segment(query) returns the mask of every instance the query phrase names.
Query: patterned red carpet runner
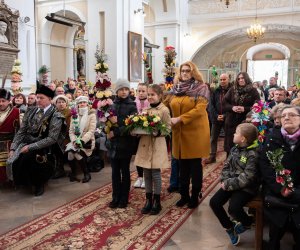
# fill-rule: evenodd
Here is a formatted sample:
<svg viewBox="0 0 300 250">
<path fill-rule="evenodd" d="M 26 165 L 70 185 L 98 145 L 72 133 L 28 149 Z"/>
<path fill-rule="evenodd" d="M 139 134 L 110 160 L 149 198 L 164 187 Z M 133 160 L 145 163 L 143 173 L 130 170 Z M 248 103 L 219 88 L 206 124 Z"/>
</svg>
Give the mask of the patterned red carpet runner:
<svg viewBox="0 0 300 250">
<path fill-rule="evenodd" d="M 177 230 L 193 211 L 187 208 L 178 208 L 174 205 L 179 198 L 178 192 L 170 194 L 166 191 L 169 181 L 170 170 L 169 169 L 162 172 L 163 184 L 162 203 L 163 209 L 160 214 L 156 216 L 148 215 L 142 215 L 140 211 L 145 201 L 143 189 L 132 189 L 130 195 L 130 205 L 125 209 L 112 209 L 108 208 L 108 203 L 111 199 L 111 184 L 102 187 L 72 202 L 62 206 L 38 218 L 5 234 L 0 237 L 0 249 L 49 249 L 53 250 L 74 249 L 157 249 L 161 248 L 172 235 Z M 204 166 L 203 195 L 202 201 L 215 186 L 218 182 L 218 178 L 222 167 L 222 161 L 217 163 Z M 136 173 L 133 173 L 132 179 L 136 179 Z M 220 158 L 224 158 L 223 154 Z"/>
</svg>

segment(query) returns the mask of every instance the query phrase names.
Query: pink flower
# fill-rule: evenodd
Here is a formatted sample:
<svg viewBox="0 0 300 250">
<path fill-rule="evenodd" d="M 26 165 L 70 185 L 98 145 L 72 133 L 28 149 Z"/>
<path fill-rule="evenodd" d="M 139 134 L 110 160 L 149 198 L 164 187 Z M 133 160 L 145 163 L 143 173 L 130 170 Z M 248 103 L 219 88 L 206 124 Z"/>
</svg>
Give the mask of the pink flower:
<svg viewBox="0 0 300 250">
<path fill-rule="evenodd" d="M 277 176 L 276 178 L 276 182 L 281 184 L 284 183 L 284 178 L 281 176 Z"/>
<path fill-rule="evenodd" d="M 284 169 L 284 174 L 286 175 L 290 175 L 291 173 L 291 171 L 287 169 Z"/>
<path fill-rule="evenodd" d="M 262 108 L 259 104 L 255 103 L 252 108 L 255 113 L 258 113 L 262 111 Z"/>
<path fill-rule="evenodd" d="M 174 47 L 169 45 L 170 46 L 166 46 L 165 48 L 166 52 L 168 50 L 174 50 L 175 48 Z"/>
</svg>

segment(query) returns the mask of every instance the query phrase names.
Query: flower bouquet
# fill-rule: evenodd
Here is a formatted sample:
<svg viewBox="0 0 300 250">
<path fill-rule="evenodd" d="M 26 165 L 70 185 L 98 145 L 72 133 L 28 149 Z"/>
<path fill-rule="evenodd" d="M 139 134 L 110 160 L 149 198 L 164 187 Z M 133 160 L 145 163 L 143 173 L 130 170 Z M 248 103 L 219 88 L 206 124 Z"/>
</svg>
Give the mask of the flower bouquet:
<svg viewBox="0 0 300 250">
<path fill-rule="evenodd" d="M 126 131 L 132 133 L 132 134 L 143 135 L 158 134 L 165 135 L 169 134 L 170 131 L 168 130 L 166 126 L 161 120 L 159 116 L 155 115 L 143 114 L 139 114 L 141 115 L 135 114 L 137 115 L 131 115 L 129 116 L 125 119 Z"/>
<path fill-rule="evenodd" d="M 104 132 L 109 133 L 112 126 L 116 126 L 109 121 L 109 118 L 115 116 L 116 114 L 112 107 L 113 103 L 112 99 L 113 93 L 111 89 L 111 81 L 107 73 L 109 69 L 108 65 L 106 64 L 107 56 L 104 52 L 104 49 L 100 50 L 97 44 L 95 56 L 97 62 L 94 68 L 97 74 L 96 77 L 96 82 L 93 88 L 89 93 L 90 98 L 94 97 L 94 99 L 92 107 L 97 110 L 97 115 L 101 124 L 100 127 L 100 131 L 104 126 Z"/>
<path fill-rule="evenodd" d="M 259 132 L 258 139 L 259 143 L 261 144 L 264 142 L 267 128 L 267 124 L 270 119 L 270 111 L 269 104 L 266 102 L 259 101 L 253 105 L 252 108 L 253 113 L 252 116 L 252 124 L 254 124 L 257 128 Z"/>
<path fill-rule="evenodd" d="M 164 64 L 165 66 L 164 71 L 163 69 L 166 84 L 173 84 L 173 80 L 175 75 L 175 59 L 177 54 L 174 47 L 172 46 L 168 46 L 164 48 L 165 54 L 165 56 L 164 54 L 165 60 Z"/>
<path fill-rule="evenodd" d="M 22 92 L 23 90 L 21 86 L 22 78 L 21 61 L 18 59 L 17 58 L 14 62 L 14 64 L 11 71 L 11 90 L 14 96 Z"/>
<path fill-rule="evenodd" d="M 282 164 L 283 153 L 284 153 L 282 148 L 280 148 L 273 151 L 268 151 L 266 154 L 269 160 L 275 171 L 276 175 L 276 182 L 282 185 L 282 189 L 281 192 L 284 193 L 288 191 L 294 191 L 294 187 L 292 178 L 290 174 L 291 174 L 291 171 L 289 169 L 285 169 Z"/>
</svg>

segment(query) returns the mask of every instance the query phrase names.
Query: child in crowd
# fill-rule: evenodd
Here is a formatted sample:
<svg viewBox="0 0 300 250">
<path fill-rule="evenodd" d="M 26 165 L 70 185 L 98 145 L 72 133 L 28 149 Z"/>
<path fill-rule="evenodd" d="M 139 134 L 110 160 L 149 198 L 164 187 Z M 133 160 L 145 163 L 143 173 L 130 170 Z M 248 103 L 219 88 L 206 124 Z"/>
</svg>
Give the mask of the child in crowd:
<svg viewBox="0 0 300 250">
<path fill-rule="evenodd" d="M 138 113 L 141 114 L 143 110 L 149 107 L 149 103 L 147 99 L 147 95 L 148 85 L 145 83 L 139 83 L 137 89 L 137 97 L 135 100 L 137 108 Z M 143 176 L 143 168 L 138 166 L 136 166 L 138 174 L 138 177 L 134 185 L 135 188 L 145 188 L 145 184 Z"/>
<path fill-rule="evenodd" d="M 165 137 L 158 130 L 158 134 L 146 135 L 142 135 L 140 139 L 137 153 L 135 159 L 135 165 L 143 167 L 145 181 L 146 197 L 146 201 L 145 206 L 141 209 L 142 214 L 149 214 L 154 215 L 158 214 L 161 210 L 160 198 L 161 190 L 161 168 L 165 168 L 169 167 L 167 147 Z M 170 113 L 168 109 L 161 101 L 163 94 L 162 90 L 159 85 L 155 84 L 149 86 L 148 91 L 148 100 L 150 104 L 150 108 L 146 109 L 147 114 L 152 115 L 156 115 L 160 117 L 163 124 L 165 124 L 167 129 L 170 129 L 171 123 Z"/>
<path fill-rule="evenodd" d="M 221 187 L 210 200 L 210 206 L 229 236 L 233 245 L 237 245 L 241 237 L 238 235 L 249 229 L 252 223 L 252 217 L 247 215 L 243 209 L 244 205 L 252 199 L 257 193 L 259 186 L 258 169 L 257 165 L 258 155 L 257 151 L 258 143 L 257 145 L 258 129 L 252 124 L 248 123 L 244 123 L 237 126 L 233 141 L 236 145 L 230 150 L 230 154 L 225 162 L 221 175 Z M 223 206 L 229 200 L 228 212 L 234 220 L 230 220 Z"/>
<path fill-rule="evenodd" d="M 112 171 L 112 186 L 113 190 L 112 195 L 112 200 L 109 204 L 109 208 L 126 208 L 128 204 L 130 185 L 130 163 L 132 155 L 136 153 L 137 142 L 135 137 L 128 135 L 125 131 L 126 127 L 124 122 L 127 116 L 137 113 L 136 104 L 130 97 L 130 83 L 125 79 L 120 79 L 115 83 L 116 99 L 115 97 L 113 108 L 117 115 L 109 118 L 113 125 L 110 132 L 107 135 L 106 147 L 108 149 L 111 161 Z"/>
</svg>

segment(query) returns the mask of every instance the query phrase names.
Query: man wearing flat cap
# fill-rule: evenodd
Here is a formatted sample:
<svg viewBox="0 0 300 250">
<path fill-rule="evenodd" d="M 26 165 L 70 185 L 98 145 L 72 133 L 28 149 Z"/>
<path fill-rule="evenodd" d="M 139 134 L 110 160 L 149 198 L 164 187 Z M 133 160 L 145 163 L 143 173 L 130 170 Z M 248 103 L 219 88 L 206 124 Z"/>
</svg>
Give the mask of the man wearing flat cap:
<svg viewBox="0 0 300 250">
<path fill-rule="evenodd" d="M 0 184 L 4 183 L 7 179 L 6 172 L 6 162 L 8 157 L 10 146 L 16 132 L 20 126 L 20 110 L 12 106 L 10 102 L 11 97 L 11 93 L 4 88 L 0 88 Z"/>
<path fill-rule="evenodd" d="M 14 181 L 15 185 L 33 185 L 35 197 L 44 194 L 44 185 L 49 180 L 53 173 L 54 166 L 52 153 L 53 147 L 58 146 L 62 149 L 62 144 L 64 137 L 64 118 L 62 114 L 56 110 L 55 106 L 51 102 L 55 92 L 43 85 L 39 85 L 36 92 L 37 106 L 28 110 L 25 114 L 20 128 L 14 139 L 10 149 L 10 156 L 7 162 L 8 166 L 7 170 L 10 179 Z"/>
</svg>

